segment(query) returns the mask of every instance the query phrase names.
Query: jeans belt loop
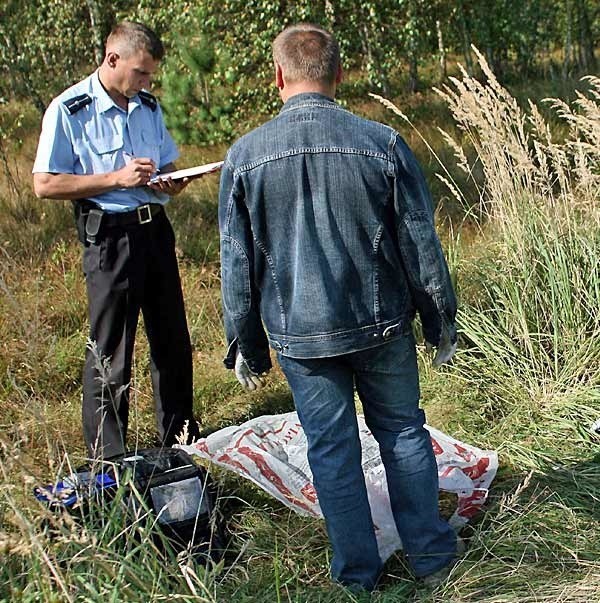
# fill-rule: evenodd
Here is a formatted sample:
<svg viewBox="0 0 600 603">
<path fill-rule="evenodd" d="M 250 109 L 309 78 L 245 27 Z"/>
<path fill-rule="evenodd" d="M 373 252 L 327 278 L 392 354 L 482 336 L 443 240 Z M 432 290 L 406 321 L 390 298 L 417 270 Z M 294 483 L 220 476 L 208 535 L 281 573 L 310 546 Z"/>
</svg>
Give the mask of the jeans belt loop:
<svg viewBox="0 0 600 603">
<path fill-rule="evenodd" d="M 139 224 L 144 224 L 148 223 L 152 221 L 152 214 L 150 205 L 147 204 L 137 207 L 137 211 Z M 144 214 L 146 214 L 145 216 L 144 218 Z"/>
</svg>

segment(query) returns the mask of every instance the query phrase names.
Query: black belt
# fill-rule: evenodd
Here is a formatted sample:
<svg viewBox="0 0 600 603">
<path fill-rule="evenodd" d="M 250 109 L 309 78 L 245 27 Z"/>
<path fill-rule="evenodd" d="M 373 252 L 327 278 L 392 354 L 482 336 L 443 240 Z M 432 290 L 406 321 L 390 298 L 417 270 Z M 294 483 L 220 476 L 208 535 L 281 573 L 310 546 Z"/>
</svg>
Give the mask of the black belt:
<svg viewBox="0 0 600 603">
<path fill-rule="evenodd" d="M 154 203 L 140 206 L 133 210 L 125 212 L 117 212 L 113 213 L 103 212 L 102 219 L 102 227 L 126 226 L 136 224 L 145 224 L 151 222 L 154 216 L 164 211 L 163 205 Z"/>
</svg>

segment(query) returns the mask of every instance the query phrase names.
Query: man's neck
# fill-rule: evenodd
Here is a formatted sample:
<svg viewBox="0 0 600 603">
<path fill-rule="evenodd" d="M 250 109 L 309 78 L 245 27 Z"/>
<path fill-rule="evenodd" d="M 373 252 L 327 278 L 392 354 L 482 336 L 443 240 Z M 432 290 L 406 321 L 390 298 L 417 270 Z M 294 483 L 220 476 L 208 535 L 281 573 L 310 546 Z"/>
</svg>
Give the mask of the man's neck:
<svg viewBox="0 0 600 603">
<path fill-rule="evenodd" d="M 98 71 L 98 78 L 103 88 L 114 102 L 120 107 L 127 111 L 129 99 L 120 92 L 113 86 L 111 86 L 111 82 L 110 73 L 103 69 L 104 65 L 101 65 Z"/>
<path fill-rule="evenodd" d="M 303 93 L 316 93 L 335 99 L 336 85 L 323 85 L 317 82 L 296 82 L 294 83 L 286 83 L 280 90 L 280 96 L 284 104 L 292 96 Z"/>
</svg>

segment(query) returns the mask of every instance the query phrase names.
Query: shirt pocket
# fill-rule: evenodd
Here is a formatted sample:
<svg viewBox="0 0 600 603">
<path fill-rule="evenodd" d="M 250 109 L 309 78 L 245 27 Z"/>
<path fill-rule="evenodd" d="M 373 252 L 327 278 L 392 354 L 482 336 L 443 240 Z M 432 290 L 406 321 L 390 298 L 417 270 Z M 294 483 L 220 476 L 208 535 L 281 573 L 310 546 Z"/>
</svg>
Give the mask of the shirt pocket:
<svg viewBox="0 0 600 603">
<path fill-rule="evenodd" d="M 141 131 L 141 137 L 142 148 L 140 153 L 138 153 L 139 156 L 148 157 L 153 160 L 158 167 L 161 167 L 160 156 L 160 141 L 156 134 L 151 129 L 145 128 Z"/>
<path fill-rule="evenodd" d="M 94 137 L 86 141 L 89 150 L 91 163 L 90 167 L 93 173 L 100 173 L 113 171 L 121 167 L 120 163 L 121 151 L 123 147 L 123 138 L 121 134 L 111 134 L 113 135 L 102 137 Z"/>
</svg>

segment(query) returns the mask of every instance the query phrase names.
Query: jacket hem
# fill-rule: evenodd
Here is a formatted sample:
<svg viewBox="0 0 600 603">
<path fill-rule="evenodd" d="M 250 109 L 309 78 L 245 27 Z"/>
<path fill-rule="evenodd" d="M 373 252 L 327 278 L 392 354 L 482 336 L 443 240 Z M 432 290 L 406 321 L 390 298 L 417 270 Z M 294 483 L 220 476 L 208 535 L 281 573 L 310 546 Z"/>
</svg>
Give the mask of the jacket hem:
<svg viewBox="0 0 600 603">
<path fill-rule="evenodd" d="M 294 358 L 317 358 L 341 355 L 381 345 L 395 338 L 408 334 L 412 327 L 412 320 L 408 317 L 402 317 L 395 320 L 356 329 L 341 332 L 307 336 L 292 336 L 269 333 L 269 343 L 273 349 L 282 355 Z"/>
</svg>

